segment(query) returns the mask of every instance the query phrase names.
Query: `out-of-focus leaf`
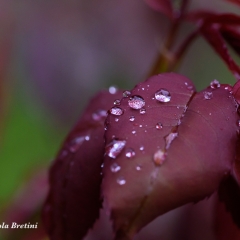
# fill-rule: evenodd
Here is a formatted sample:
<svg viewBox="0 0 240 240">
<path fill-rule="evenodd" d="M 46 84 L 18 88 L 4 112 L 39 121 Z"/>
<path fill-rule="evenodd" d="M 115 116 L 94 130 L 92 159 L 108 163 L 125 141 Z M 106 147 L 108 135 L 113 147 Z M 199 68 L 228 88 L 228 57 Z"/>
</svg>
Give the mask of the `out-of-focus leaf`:
<svg viewBox="0 0 240 240">
<path fill-rule="evenodd" d="M 227 42 L 235 51 L 240 57 L 240 32 L 235 29 L 231 28 L 232 27 L 223 26 L 220 30 L 223 37 Z"/>
<path fill-rule="evenodd" d="M 113 94 L 106 92 L 101 92 L 92 100 L 83 114 L 80 120 L 75 127 L 69 134 L 50 171 L 50 188 L 49 195 L 43 210 L 43 219 L 48 233 L 52 239 L 60 240 L 63 239 L 73 240 L 82 238 L 98 217 L 101 205 L 100 188 L 102 176 L 101 175 L 101 165 L 103 161 L 104 145 L 104 121 L 106 117 L 107 110 L 112 106 L 115 99 L 120 97 L 121 93 Z"/>
<path fill-rule="evenodd" d="M 240 0 L 224 0 L 235 4 L 236 4 L 240 6 Z"/>
<path fill-rule="evenodd" d="M 216 215 L 215 220 L 216 224 L 215 227 L 217 240 L 223 240 L 227 239 L 236 240 L 240 239 L 240 230 L 238 226 L 240 222 L 239 221 L 239 213 L 240 209 L 239 205 L 240 197 L 239 187 L 236 183 L 233 178 L 230 177 L 223 181 L 220 187 L 220 191 L 219 192 L 220 198 L 223 202 L 218 201 L 216 204 Z"/>
<path fill-rule="evenodd" d="M 130 239 L 144 226 L 158 216 L 170 210 L 189 202 L 196 202 L 213 193 L 218 187 L 223 176 L 230 171 L 235 154 L 236 133 L 237 127 L 235 123 L 237 119 L 234 100 L 230 93 L 222 87 L 209 88 L 199 93 L 194 93 L 194 87 L 190 80 L 183 76 L 171 73 L 154 76 L 144 82 L 137 85 L 131 93 L 131 98 L 122 98 L 120 106 L 124 112 L 116 123 L 115 116 L 109 115 L 107 119 L 108 127 L 106 134 L 106 155 L 104 165 L 103 193 L 113 221 L 117 239 Z M 144 109 L 137 110 L 129 107 L 129 103 L 143 105 L 135 95 L 142 97 L 145 102 Z M 162 89 L 168 90 L 161 95 L 158 91 Z M 172 96 L 169 102 L 169 96 L 167 92 Z M 162 102 L 157 101 L 158 97 Z M 110 158 L 114 155 L 115 159 Z"/>
<path fill-rule="evenodd" d="M 156 11 L 160 12 L 167 16 L 168 18 L 172 19 L 173 17 L 173 9 L 172 4 L 170 0 L 145 0 L 150 7 Z"/>
<path fill-rule="evenodd" d="M 236 79 L 240 80 L 240 69 L 239 67 L 232 58 L 229 53 L 225 42 L 219 31 L 219 26 L 212 25 L 208 26 L 203 25 L 205 26 L 201 28 L 201 30 L 202 34 L 209 43 L 226 63 L 228 67 L 236 78 Z"/>
</svg>

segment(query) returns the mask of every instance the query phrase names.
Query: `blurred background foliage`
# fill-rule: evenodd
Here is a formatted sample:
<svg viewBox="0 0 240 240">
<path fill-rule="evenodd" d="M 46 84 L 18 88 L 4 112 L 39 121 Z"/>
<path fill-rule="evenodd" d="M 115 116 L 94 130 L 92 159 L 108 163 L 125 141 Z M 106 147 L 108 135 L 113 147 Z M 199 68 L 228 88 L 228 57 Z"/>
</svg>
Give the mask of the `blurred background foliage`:
<svg viewBox="0 0 240 240">
<path fill-rule="evenodd" d="M 0 212 L 4 214 L 12 203 L 22 186 L 28 182 L 39 169 L 48 169 L 64 138 L 75 122 L 89 99 L 96 91 L 114 85 L 124 89 L 130 89 L 138 82 L 144 80 L 160 49 L 169 25 L 168 20 L 162 15 L 151 10 L 143 1 L 129 0 L 96 1 L 92 0 L 37 0 L 33 1 L 27 0 L 18 1 L 8 0 L 0 0 L 0 137 Z M 214 79 L 218 79 L 222 83 L 233 83 L 234 79 L 226 67 L 204 40 L 200 38 L 192 46 L 185 57 L 180 68 L 179 72 L 191 78 L 199 90 L 205 87 Z M 234 7 L 221 1 L 194 0 L 190 6 L 195 9 L 204 8 L 220 11 L 234 11 Z M 178 41 L 180 42 L 193 27 L 189 24 L 184 24 L 181 30 Z"/>
</svg>

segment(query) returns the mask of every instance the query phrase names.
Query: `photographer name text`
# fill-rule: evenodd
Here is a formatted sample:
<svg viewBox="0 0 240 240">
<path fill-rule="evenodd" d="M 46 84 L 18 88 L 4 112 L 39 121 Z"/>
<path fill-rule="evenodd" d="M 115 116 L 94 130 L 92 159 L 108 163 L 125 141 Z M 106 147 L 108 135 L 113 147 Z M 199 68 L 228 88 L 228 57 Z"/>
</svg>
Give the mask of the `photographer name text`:
<svg viewBox="0 0 240 240">
<path fill-rule="evenodd" d="M 38 227 L 38 223 L 33 224 L 31 223 L 19 224 L 15 222 L 13 222 L 10 224 L 8 224 L 4 222 L 3 221 L 0 225 L 0 229 L 25 229 L 36 228 Z"/>
</svg>

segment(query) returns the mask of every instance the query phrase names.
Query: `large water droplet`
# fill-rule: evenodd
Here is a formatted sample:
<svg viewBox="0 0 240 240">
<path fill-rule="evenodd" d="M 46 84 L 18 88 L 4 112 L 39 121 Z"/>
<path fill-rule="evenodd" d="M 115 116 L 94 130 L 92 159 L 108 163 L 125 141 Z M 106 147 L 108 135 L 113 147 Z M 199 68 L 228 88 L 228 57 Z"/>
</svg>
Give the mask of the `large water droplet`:
<svg viewBox="0 0 240 240">
<path fill-rule="evenodd" d="M 120 101 L 121 100 L 117 99 L 114 101 L 114 105 L 120 105 Z"/>
<path fill-rule="evenodd" d="M 145 114 L 146 113 L 146 109 L 143 108 L 139 110 L 140 114 Z"/>
<path fill-rule="evenodd" d="M 112 94 L 116 94 L 117 90 L 117 87 L 114 86 L 110 86 L 109 89 L 109 93 Z"/>
<path fill-rule="evenodd" d="M 128 101 L 128 104 L 131 108 L 136 109 L 141 109 L 144 105 L 145 107 L 145 102 L 143 98 L 141 96 L 135 95 L 136 96 L 132 96 Z"/>
<path fill-rule="evenodd" d="M 83 136 L 79 137 L 78 137 L 74 139 L 70 142 L 69 147 L 70 152 L 74 153 L 75 152 L 77 151 L 84 141 L 85 139 L 85 137 Z"/>
<path fill-rule="evenodd" d="M 131 148 L 130 148 L 126 150 L 126 154 L 124 155 L 128 158 L 131 158 L 135 156 L 135 151 Z"/>
<path fill-rule="evenodd" d="M 113 163 L 110 168 L 112 172 L 116 173 L 117 172 L 121 170 L 121 168 L 117 163 Z"/>
<path fill-rule="evenodd" d="M 131 94 L 131 92 L 129 91 L 124 91 L 123 93 L 123 97 L 126 98 L 130 96 Z"/>
<path fill-rule="evenodd" d="M 114 115 L 118 115 L 118 116 L 123 114 L 123 110 L 119 107 L 113 107 L 109 110 L 110 114 Z"/>
<path fill-rule="evenodd" d="M 213 94 L 214 93 L 210 92 L 205 91 L 204 93 L 203 91 L 204 99 L 209 100 L 213 98 Z"/>
<path fill-rule="evenodd" d="M 214 79 L 216 80 L 213 80 L 211 83 L 210 81 L 210 86 L 213 90 L 214 89 L 220 88 L 220 84 L 218 80 Z"/>
<path fill-rule="evenodd" d="M 172 142 L 178 135 L 178 133 L 171 133 L 165 137 L 166 144 L 166 148 L 167 150 L 170 146 Z"/>
<path fill-rule="evenodd" d="M 96 112 L 92 114 L 92 116 L 93 120 L 98 121 L 105 120 L 105 119 L 107 115 L 107 111 L 103 110 L 97 110 Z"/>
<path fill-rule="evenodd" d="M 155 99 L 159 101 L 160 102 L 165 102 L 163 103 L 168 102 L 171 100 L 171 96 L 168 90 L 164 89 L 162 89 L 158 90 L 155 94 Z"/>
<path fill-rule="evenodd" d="M 163 127 L 163 126 L 159 121 L 156 125 L 156 129 L 162 129 Z"/>
<path fill-rule="evenodd" d="M 116 158 L 121 152 L 126 144 L 126 141 L 124 140 L 117 140 L 115 139 L 107 145 L 105 150 L 105 154 L 106 154 L 111 158 Z"/>
<path fill-rule="evenodd" d="M 153 160 L 156 165 L 161 166 L 164 162 L 166 159 L 166 154 L 163 150 L 160 150 L 156 151 L 153 157 Z"/>
<path fill-rule="evenodd" d="M 117 179 L 117 183 L 120 185 L 125 185 L 126 184 L 126 180 L 122 177 L 120 177 Z"/>
</svg>

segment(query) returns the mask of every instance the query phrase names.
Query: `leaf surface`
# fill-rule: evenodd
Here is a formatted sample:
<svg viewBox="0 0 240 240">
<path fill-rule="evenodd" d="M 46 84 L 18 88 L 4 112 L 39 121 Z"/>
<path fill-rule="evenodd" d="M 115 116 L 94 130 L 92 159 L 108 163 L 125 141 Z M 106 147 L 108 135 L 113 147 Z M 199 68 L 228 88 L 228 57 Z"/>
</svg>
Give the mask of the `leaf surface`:
<svg viewBox="0 0 240 240">
<path fill-rule="evenodd" d="M 218 187 L 222 177 L 230 171 L 234 158 L 237 127 L 235 123 L 237 118 L 234 99 L 229 92 L 222 87 L 215 89 L 208 88 L 200 93 L 196 93 L 192 82 L 185 77 L 174 73 L 152 76 L 146 81 L 137 85 L 131 92 L 131 98 L 122 98 L 120 107 L 125 111 L 116 123 L 115 116 L 109 115 L 107 119 L 108 128 L 105 135 L 107 145 L 104 163 L 104 177 L 102 187 L 107 206 L 111 212 L 117 239 L 132 239 L 135 233 L 159 215 L 189 202 L 196 202 L 213 193 Z M 145 100 L 145 114 L 140 110 L 132 109 L 129 104 L 135 95 L 140 96 Z M 124 146 L 115 158 L 110 157 L 109 151 L 113 138 L 118 141 L 122 141 Z M 160 89 L 166 89 L 171 96 L 170 102 L 160 102 L 156 100 L 155 93 Z M 118 171 L 112 171 L 118 165 Z M 129 155 L 129 151 L 136 153 Z M 135 121 L 130 121 L 134 117 Z M 160 122 L 162 127 L 158 127 Z"/>
<path fill-rule="evenodd" d="M 66 239 L 71 240 L 80 239 L 86 234 L 88 230 L 93 224 L 98 217 L 101 205 L 100 188 L 102 176 L 100 175 L 101 171 L 101 165 L 103 161 L 104 145 L 104 122 L 107 110 L 113 105 L 113 101 L 121 96 L 119 92 L 116 94 L 111 94 L 107 92 L 99 92 L 91 101 L 79 121 L 70 133 L 64 143 L 61 150 L 58 155 L 51 168 L 49 177 L 50 185 L 50 190 L 43 211 L 43 219 L 49 235 L 51 239 L 56 240 Z"/>
</svg>

